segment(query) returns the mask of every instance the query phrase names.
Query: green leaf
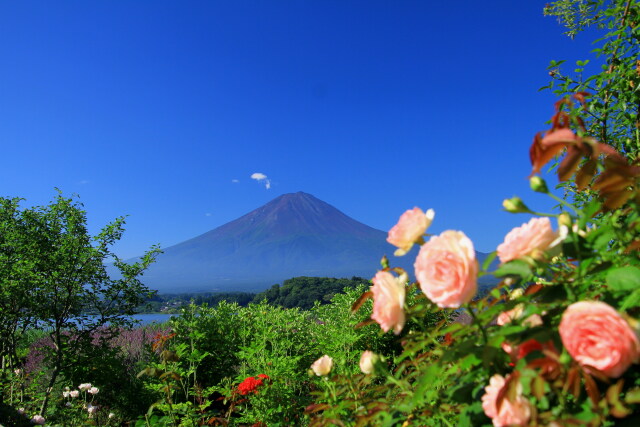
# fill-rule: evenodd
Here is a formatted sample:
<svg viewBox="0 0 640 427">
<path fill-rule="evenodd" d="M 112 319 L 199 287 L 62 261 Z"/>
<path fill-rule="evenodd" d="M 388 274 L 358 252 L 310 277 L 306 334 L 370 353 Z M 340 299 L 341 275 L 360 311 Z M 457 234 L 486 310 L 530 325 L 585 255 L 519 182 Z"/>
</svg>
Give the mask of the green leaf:
<svg viewBox="0 0 640 427">
<path fill-rule="evenodd" d="M 516 259 L 507 263 L 503 264 L 498 268 L 494 274 L 498 277 L 513 276 L 519 276 L 524 279 L 528 277 L 532 274 L 530 265 L 524 261 Z"/>
<path fill-rule="evenodd" d="M 483 271 L 487 271 L 491 264 L 493 262 L 497 255 L 497 253 L 498 252 L 494 251 L 490 253 L 489 253 L 484 261 L 483 260 L 482 269 Z"/>
<path fill-rule="evenodd" d="M 626 311 L 627 309 L 636 307 L 640 306 L 640 289 L 637 289 L 625 298 L 619 308 L 620 308 L 621 311 Z"/>
<path fill-rule="evenodd" d="M 629 291 L 640 290 L 640 269 L 632 266 L 628 266 L 610 270 L 606 276 L 606 285 L 613 291 Z"/>
</svg>

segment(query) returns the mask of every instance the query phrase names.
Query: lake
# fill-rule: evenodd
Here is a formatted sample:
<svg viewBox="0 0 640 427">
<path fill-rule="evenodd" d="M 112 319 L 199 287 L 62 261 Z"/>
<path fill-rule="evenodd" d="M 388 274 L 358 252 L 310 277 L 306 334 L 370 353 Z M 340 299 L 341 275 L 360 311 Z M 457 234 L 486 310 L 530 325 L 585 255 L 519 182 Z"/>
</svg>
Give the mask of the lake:
<svg viewBox="0 0 640 427">
<path fill-rule="evenodd" d="M 140 321 L 140 326 L 147 325 L 153 323 L 163 323 L 169 320 L 171 316 L 179 316 L 176 314 L 171 314 L 160 313 L 156 314 L 140 314 L 132 316 L 135 319 Z"/>
</svg>

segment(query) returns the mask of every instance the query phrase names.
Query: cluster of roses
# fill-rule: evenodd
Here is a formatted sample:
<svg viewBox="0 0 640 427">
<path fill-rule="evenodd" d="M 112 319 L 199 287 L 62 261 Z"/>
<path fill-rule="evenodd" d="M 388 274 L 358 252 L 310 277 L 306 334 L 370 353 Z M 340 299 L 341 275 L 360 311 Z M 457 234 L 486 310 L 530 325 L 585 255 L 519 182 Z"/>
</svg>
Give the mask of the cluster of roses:
<svg viewBox="0 0 640 427">
<path fill-rule="evenodd" d="M 252 393 L 257 394 L 258 390 L 260 386 L 264 385 L 264 381 L 267 381 L 271 378 L 265 374 L 260 374 L 255 377 L 248 377 L 241 382 L 238 386 L 238 392 L 242 395 L 246 395 Z"/>
<path fill-rule="evenodd" d="M 79 397 L 81 392 L 85 393 L 85 402 L 82 407 L 87 410 L 89 417 L 91 418 L 98 412 L 99 406 L 93 404 L 93 400 L 95 396 L 99 393 L 99 388 L 95 387 L 90 383 L 83 383 L 79 385 L 77 390 L 72 390 L 68 387 L 66 387 L 62 394 L 64 398 L 69 399 L 69 398 L 74 399 Z M 91 395 L 91 400 L 88 404 L 86 401 L 86 394 Z M 65 406 L 70 407 L 73 405 L 70 399 L 65 404 Z M 113 418 L 116 414 L 110 413 L 108 418 Z"/>
<path fill-rule="evenodd" d="M 424 242 L 423 237 L 434 217 L 432 209 L 425 213 L 417 207 L 404 213 L 388 234 L 388 241 L 397 247 L 396 255 L 405 255 L 414 244 L 422 244 L 414 265 L 416 278 L 423 293 L 440 308 L 458 308 L 470 301 L 476 293 L 479 268 L 472 242 L 463 232 L 448 230 Z M 640 342 L 628 320 L 606 303 L 598 301 L 582 301 L 569 305 L 560 319 L 559 334 L 563 345 L 571 356 L 588 371 L 592 368 L 610 378 L 618 378 L 634 363 L 640 362 Z M 567 233 L 566 225 L 560 225 L 560 232 L 554 232 L 549 218 L 535 218 L 509 232 L 497 249 L 497 254 L 502 264 L 522 257 L 541 258 L 545 253 L 556 252 Z M 494 425 L 524 425 L 529 421 L 532 411 L 530 404 L 523 395 L 517 372 L 505 377 L 493 375 L 482 398 L 484 413 L 493 420 Z M 375 275 L 371 289 L 374 301 L 372 317 L 385 332 L 391 330 L 399 335 L 405 324 L 404 306 L 407 274 L 400 269 L 395 269 L 396 277 L 386 268 Z M 552 342 L 540 343 L 533 339 L 515 346 L 503 342 L 503 348 L 515 362 L 536 350 L 545 356 L 532 363 L 545 375 L 553 375 L 557 370 L 559 353 Z M 498 325 L 504 325 L 520 317 L 525 309 L 521 304 L 512 310 L 502 313 L 497 320 Z M 538 326 L 543 323 L 540 315 L 532 315 L 521 323 L 526 326 Z M 533 177 L 532 186 L 539 184 L 541 178 Z M 517 292 L 511 298 L 519 296 Z"/>
</svg>

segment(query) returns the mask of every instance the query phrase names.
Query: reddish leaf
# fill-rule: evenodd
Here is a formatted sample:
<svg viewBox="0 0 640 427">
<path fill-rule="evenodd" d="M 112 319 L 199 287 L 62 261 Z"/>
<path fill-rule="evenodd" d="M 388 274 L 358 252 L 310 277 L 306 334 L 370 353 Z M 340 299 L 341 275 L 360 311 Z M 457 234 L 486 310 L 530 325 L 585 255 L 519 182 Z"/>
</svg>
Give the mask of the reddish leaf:
<svg viewBox="0 0 640 427">
<path fill-rule="evenodd" d="M 373 297 L 373 293 L 370 291 L 366 291 L 354 302 L 351 308 L 352 313 L 353 313 L 359 310 L 362 305 L 369 299 Z"/>
<path fill-rule="evenodd" d="M 588 186 L 592 180 L 596 172 L 597 166 L 597 161 L 594 159 L 590 159 L 578 170 L 575 181 L 578 189 L 582 190 Z"/>
<path fill-rule="evenodd" d="M 605 207 L 610 210 L 614 210 L 624 205 L 635 193 L 631 191 L 621 191 L 623 192 L 616 193 L 610 196 L 606 197 L 604 204 Z"/>
<path fill-rule="evenodd" d="M 585 382 L 585 387 L 588 395 L 594 406 L 598 407 L 597 406 L 599 402 L 601 397 L 597 385 L 593 379 L 589 374 L 582 370 L 582 375 Z"/>
<path fill-rule="evenodd" d="M 328 409 L 331 407 L 327 404 L 311 404 L 305 408 L 305 413 L 309 414 Z"/>
<path fill-rule="evenodd" d="M 635 240 L 629 245 L 627 247 L 624 252 L 627 253 L 629 253 L 637 250 L 640 249 L 640 240 Z"/>
<path fill-rule="evenodd" d="M 580 161 L 583 156 L 583 152 L 576 146 L 572 146 L 567 149 L 567 154 L 561 162 L 558 168 L 558 176 L 560 181 L 564 182 L 571 178 Z"/>
</svg>

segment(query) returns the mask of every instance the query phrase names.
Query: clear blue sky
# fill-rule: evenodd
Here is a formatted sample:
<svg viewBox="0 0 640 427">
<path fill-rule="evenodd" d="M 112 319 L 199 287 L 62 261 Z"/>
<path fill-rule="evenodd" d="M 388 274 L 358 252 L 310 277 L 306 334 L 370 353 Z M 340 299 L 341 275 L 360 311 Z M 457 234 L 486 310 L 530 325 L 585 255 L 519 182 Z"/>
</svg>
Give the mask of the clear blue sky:
<svg viewBox="0 0 640 427">
<path fill-rule="evenodd" d="M 528 190 L 528 146 L 553 112 L 554 95 L 536 90 L 548 82 L 547 64 L 553 59 L 577 60 L 590 57 L 591 37 L 580 36 L 572 42 L 555 19 L 541 15 L 545 1 L 310 1 L 153 1 L 24 1 L 0 3 L 0 138 L 2 153 L 0 195 L 26 197 L 25 207 L 50 201 L 57 186 L 67 195 L 78 194 L 88 213 L 92 233 L 117 216 L 129 215 L 125 236 L 115 249 L 122 257 L 136 256 L 156 242 L 165 248 L 231 221 L 286 192 L 308 191 L 363 223 L 387 231 L 405 210 L 416 206 L 437 211 L 432 233 L 454 228 L 466 232 L 481 252 L 493 251 L 510 229 L 528 219 L 501 211 L 503 198 L 519 195 L 539 209 L 552 205 Z M 255 172 L 268 176 L 268 181 L 250 179 Z"/>
</svg>

